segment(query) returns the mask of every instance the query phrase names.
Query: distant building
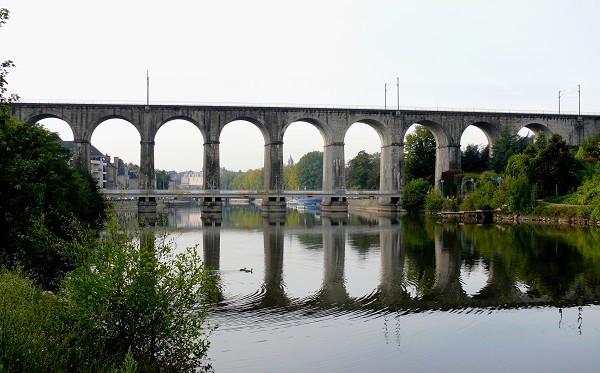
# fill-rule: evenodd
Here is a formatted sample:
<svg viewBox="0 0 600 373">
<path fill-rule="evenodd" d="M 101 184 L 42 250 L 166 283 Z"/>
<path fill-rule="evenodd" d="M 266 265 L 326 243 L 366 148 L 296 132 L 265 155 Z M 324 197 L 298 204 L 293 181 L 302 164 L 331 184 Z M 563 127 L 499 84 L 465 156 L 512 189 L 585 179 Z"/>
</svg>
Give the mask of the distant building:
<svg viewBox="0 0 600 373">
<path fill-rule="evenodd" d="M 288 166 L 292 166 L 294 165 L 294 161 L 291 155 L 290 156 L 287 163 Z"/>
<path fill-rule="evenodd" d="M 181 189 L 202 189 L 203 183 L 203 176 L 202 172 L 190 171 L 186 171 L 188 172 L 181 173 L 179 178 L 180 182 L 179 184 Z"/>
<path fill-rule="evenodd" d="M 98 184 L 100 188 L 105 188 L 106 178 L 105 159 L 103 153 L 98 150 L 94 145 L 90 145 L 91 149 L 91 170 L 92 176 L 96 179 Z M 73 146 L 73 141 L 62 141 L 61 144 L 63 147 L 68 149 L 72 154 Z"/>
<path fill-rule="evenodd" d="M 129 170 L 124 162 L 116 156 L 112 162 L 111 157 L 100 152 L 95 146 L 91 145 L 91 171 L 92 175 L 97 181 L 99 187 L 107 189 L 139 189 L 139 175 Z M 65 148 L 72 152 L 73 146 L 73 141 L 62 141 L 61 145 Z"/>
</svg>

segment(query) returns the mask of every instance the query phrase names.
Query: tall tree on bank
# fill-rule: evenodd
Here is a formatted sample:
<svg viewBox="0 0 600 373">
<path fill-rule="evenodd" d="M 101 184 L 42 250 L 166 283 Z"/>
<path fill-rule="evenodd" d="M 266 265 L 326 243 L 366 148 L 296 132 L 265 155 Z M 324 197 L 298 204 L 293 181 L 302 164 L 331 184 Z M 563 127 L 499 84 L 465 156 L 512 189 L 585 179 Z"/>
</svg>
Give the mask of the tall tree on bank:
<svg viewBox="0 0 600 373">
<path fill-rule="evenodd" d="M 74 170 L 69 164 L 70 155 L 68 150 L 62 147 L 58 135 L 47 131 L 39 125 L 16 121 L 11 117 L 10 104 L 19 98 L 15 95 L 5 96 L 7 69 L 13 65 L 11 61 L 5 61 L 0 68 L 0 264 L 8 267 L 19 266 L 32 273 L 37 280 L 48 288 L 64 273 L 80 264 L 83 257 L 76 232 L 79 225 L 97 225 L 104 213 L 104 201 L 93 178 L 87 170 Z M 0 9 L 0 25 L 5 23 L 9 14 L 6 9 Z"/>
<path fill-rule="evenodd" d="M 357 156 L 350 160 L 346 169 L 346 187 L 349 189 L 367 189 L 374 190 L 379 189 L 380 173 L 380 153 L 368 154 L 363 150 L 358 153 Z"/>
<path fill-rule="evenodd" d="M 489 146 L 482 147 L 476 146 L 478 145 L 469 144 L 462 153 L 461 158 L 461 168 L 463 172 L 470 173 L 481 173 L 487 170 L 489 166 Z"/>
<path fill-rule="evenodd" d="M 414 133 L 406 135 L 406 139 L 404 149 L 405 181 L 407 183 L 414 179 L 424 179 L 433 186 L 435 174 L 436 144 L 434 136 L 428 129 L 418 124 Z"/>
<path fill-rule="evenodd" d="M 490 160 L 490 169 L 498 173 L 502 173 L 508 162 L 509 159 L 512 155 L 520 153 L 526 149 L 528 145 L 532 140 L 527 137 L 520 137 L 511 133 L 509 127 L 502 127 L 499 138 L 493 146 L 493 154 Z"/>
<path fill-rule="evenodd" d="M 534 161 L 533 176 L 534 180 L 539 184 L 544 196 L 557 195 L 568 192 L 569 188 L 574 184 L 573 172 L 575 161 L 574 155 L 570 151 L 568 145 L 559 134 L 553 134 L 544 148 L 539 151 Z"/>
<path fill-rule="evenodd" d="M 296 166 L 298 173 L 298 182 L 300 189 L 313 190 L 322 190 L 323 161 L 323 152 L 318 151 L 314 151 L 306 154 L 299 160 Z"/>
</svg>

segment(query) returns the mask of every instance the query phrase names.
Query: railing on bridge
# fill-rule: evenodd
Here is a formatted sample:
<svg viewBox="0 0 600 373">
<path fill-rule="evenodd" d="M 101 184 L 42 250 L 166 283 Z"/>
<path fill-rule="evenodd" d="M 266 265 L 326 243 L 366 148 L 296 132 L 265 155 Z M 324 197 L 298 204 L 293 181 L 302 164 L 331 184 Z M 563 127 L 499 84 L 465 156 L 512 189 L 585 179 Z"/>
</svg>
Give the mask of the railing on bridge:
<svg viewBox="0 0 600 373">
<path fill-rule="evenodd" d="M 173 190 L 155 189 L 151 190 L 131 189 L 100 189 L 106 196 L 121 197 L 201 197 L 218 196 L 224 198 L 263 198 L 271 196 L 294 197 L 302 198 L 323 197 L 325 198 L 330 197 L 370 198 L 383 197 L 400 197 L 400 193 L 394 192 L 375 190 L 347 190 L 340 192 L 329 192 L 317 190 L 312 191 L 306 190 L 276 190 L 272 191 L 246 190 Z"/>
</svg>

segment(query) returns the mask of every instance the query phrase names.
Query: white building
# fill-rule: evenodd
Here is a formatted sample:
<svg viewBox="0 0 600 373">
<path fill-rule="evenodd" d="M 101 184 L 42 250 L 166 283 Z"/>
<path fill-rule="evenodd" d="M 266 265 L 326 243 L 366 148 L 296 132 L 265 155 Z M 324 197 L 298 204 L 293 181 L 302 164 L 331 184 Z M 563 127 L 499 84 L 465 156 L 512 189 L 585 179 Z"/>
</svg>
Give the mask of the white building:
<svg viewBox="0 0 600 373">
<path fill-rule="evenodd" d="M 202 172 L 188 171 L 181 174 L 180 181 L 180 185 L 181 189 L 202 189 L 203 183 L 203 176 Z"/>
</svg>

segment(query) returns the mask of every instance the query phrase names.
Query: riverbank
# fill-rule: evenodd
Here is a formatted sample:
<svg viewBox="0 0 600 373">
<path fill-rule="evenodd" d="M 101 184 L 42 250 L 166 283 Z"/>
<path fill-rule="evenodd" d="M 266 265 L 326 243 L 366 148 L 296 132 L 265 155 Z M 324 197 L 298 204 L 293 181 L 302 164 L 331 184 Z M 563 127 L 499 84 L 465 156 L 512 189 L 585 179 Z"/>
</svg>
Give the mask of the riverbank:
<svg viewBox="0 0 600 373">
<path fill-rule="evenodd" d="M 544 202 L 540 202 L 530 215 L 512 214 L 506 214 L 498 211 L 494 211 L 493 222 L 497 223 L 532 222 L 550 224 L 558 224 L 582 227 L 600 227 L 600 220 L 591 220 L 585 217 L 589 214 L 589 207 L 580 205 L 555 204 Z M 348 199 L 348 204 L 349 212 L 377 212 L 378 208 L 378 199 Z M 433 216 L 439 216 L 437 212 L 430 212 L 426 215 Z"/>
</svg>

